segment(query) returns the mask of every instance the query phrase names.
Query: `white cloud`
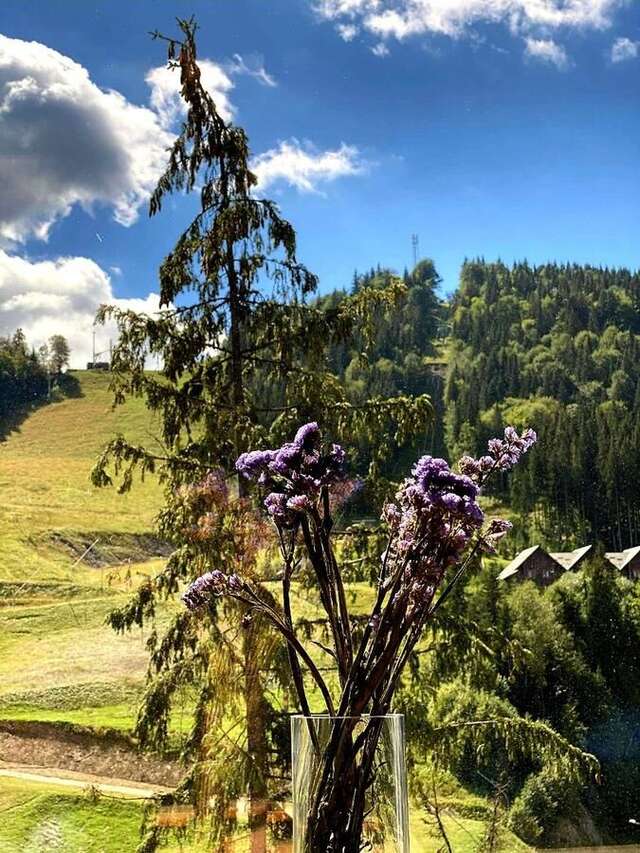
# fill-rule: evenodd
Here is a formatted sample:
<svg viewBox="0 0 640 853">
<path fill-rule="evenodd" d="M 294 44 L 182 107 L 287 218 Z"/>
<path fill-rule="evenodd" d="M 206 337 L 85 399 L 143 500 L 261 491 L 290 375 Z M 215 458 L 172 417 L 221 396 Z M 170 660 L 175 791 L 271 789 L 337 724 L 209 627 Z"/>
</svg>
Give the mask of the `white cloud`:
<svg viewBox="0 0 640 853">
<path fill-rule="evenodd" d="M 228 69 L 231 74 L 251 76 L 261 84 L 268 87 L 276 87 L 277 83 L 275 79 L 265 68 L 261 57 L 254 55 L 249 55 L 244 57 L 237 53 L 233 55 L 233 61 L 228 64 Z"/>
<path fill-rule="evenodd" d="M 365 164 L 360 160 L 358 148 L 343 143 L 336 150 L 317 151 L 311 144 L 302 145 L 296 138 L 289 141 L 283 141 L 277 146 L 257 156 L 251 164 L 252 171 L 257 175 L 260 191 L 282 180 L 302 192 L 320 192 L 321 185 L 342 177 L 361 174 L 365 168 Z"/>
<path fill-rule="evenodd" d="M 386 57 L 390 53 L 389 49 L 384 42 L 380 42 L 371 48 L 371 52 L 375 55 L 381 58 Z"/>
<path fill-rule="evenodd" d="M 226 121 L 231 121 L 235 118 L 236 110 L 230 99 L 230 94 L 235 86 L 232 77 L 242 75 L 251 77 L 266 87 L 276 87 L 277 83 L 272 75 L 267 72 L 260 57 L 253 55 L 244 58 L 239 54 L 234 54 L 232 60 L 224 64 L 219 64 L 207 59 L 200 59 L 201 82 L 213 99 L 220 115 Z M 176 121 L 186 114 L 186 105 L 180 95 L 180 77 L 178 68 L 170 68 L 165 65 L 150 69 L 145 78 L 151 89 L 150 104 L 158 114 L 164 128 L 172 128 Z"/>
<path fill-rule="evenodd" d="M 611 62 L 618 63 L 635 59 L 640 56 L 640 42 L 631 40 L 625 37 L 617 39 L 612 46 L 611 51 Z"/>
<path fill-rule="evenodd" d="M 611 25 L 614 13 L 626 4 L 628 0 L 315 0 L 310 0 L 320 17 L 335 22 L 337 26 L 358 25 L 381 39 L 395 38 L 400 40 L 413 36 L 433 33 L 456 37 L 468 34 L 475 24 L 505 24 L 514 33 L 530 33 L 537 29 L 578 28 L 603 29 Z"/>
<path fill-rule="evenodd" d="M 90 211 L 97 205 L 112 207 L 114 220 L 127 227 L 135 222 L 165 166 L 176 120 L 184 114 L 184 103 L 180 96 L 179 72 L 165 66 L 151 69 L 145 78 L 151 89 L 148 107 L 132 104 L 118 91 L 101 89 L 91 79 L 87 70 L 72 59 L 41 43 L 0 36 L 0 245 L 24 242 L 31 237 L 46 240 L 52 225 L 79 205 Z M 233 76 L 246 74 L 269 88 L 277 85 L 259 57 L 236 54 L 225 66 L 203 58 L 200 62 L 202 80 L 224 120 L 232 120 L 236 112 L 229 96 L 234 87 Z"/>
<path fill-rule="evenodd" d="M 525 41 L 525 53 L 527 57 L 549 64 L 551 64 L 561 70 L 566 69 L 569 65 L 569 58 L 564 47 L 549 39 L 541 39 L 527 38 Z"/>
<path fill-rule="evenodd" d="M 46 240 L 51 225 L 78 204 L 89 210 L 96 204 L 109 205 L 118 223 L 130 226 L 137 218 L 139 208 L 146 200 L 164 166 L 171 136 L 161 125 L 155 111 L 129 103 L 119 92 L 102 90 L 92 82 L 86 68 L 43 44 L 0 36 L 0 241 L 21 242 L 31 236 Z"/>
<path fill-rule="evenodd" d="M 180 74 L 178 69 L 160 66 L 150 70 L 144 78 L 151 89 L 150 104 L 159 116 L 161 124 L 166 128 L 171 128 L 179 118 L 186 113 L 186 105 L 180 95 Z M 220 115 L 226 121 L 232 120 L 236 110 L 229 100 L 229 92 L 234 88 L 234 84 L 225 70 L 219 65 L 211 61 L 204 59 L 199 61 L 202 83 L 213 99 Z"/>
<path fill-rule="evenodd" d="M 352 24 L 338 24 L 336 28 L 338 33 L 342 39 L 346 42 L 350 42 L 357 36 L 358 32 L 358 27 Z"/>
<path fill-rule="evenodd" d="M 92 326 L 99 304 L 107 303 L 140 312 L 152 313 L 159 311 L 159 296 L 152 292 L 144 298 L 123 299 L 114 297 L 110 279 L 106 272 L 91 259 L 83 257 L 64 257 L 51 260 L 33 262 L 0 250 L 0 336 L 11 334 L 18 328 L 24 329 L 29 345 L 37 348 L 53 334 L 62 334 L 69 341 L 72 367 L 83 368 L 92 356 Z M 117 341 L 117 330 L 114 323 L 96 327 L 96 350 L 108 350 L 110 340 Z"/>
</svg>

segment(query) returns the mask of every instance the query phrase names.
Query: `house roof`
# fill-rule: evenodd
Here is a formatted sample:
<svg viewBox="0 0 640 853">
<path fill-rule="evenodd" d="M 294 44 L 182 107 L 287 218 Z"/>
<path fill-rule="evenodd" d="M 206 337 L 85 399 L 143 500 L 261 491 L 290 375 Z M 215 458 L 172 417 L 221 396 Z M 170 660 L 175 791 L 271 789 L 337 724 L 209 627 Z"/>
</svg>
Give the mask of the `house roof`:
<svg viewBox="0 0 640 853">
<path fill-rule="evenodd" d="M 550 552 L 549 556 L 555 560 L 563 569 L 567 571 L 575 568 L 578 564 L 592 549 L 594 545 L 588 545 L 569 552 Z"/>
<path fill-rule="evenodd" d="M 605 558 L 616 568 L 620 570 L 624 569 L 636 556 L 640 554 L 640 546 L 634 546 L 636 547 L 628 548 L 621 552 L 611 552 L 605 553 Z"/>
<path fill-rule="evenodd" d="M 498 580 L 504 580 L 516 574 L 524 563 L 538 550 L 542 550 L 538 544 L 522 551 L 502 570 L 498 576 Z"/>
</svg>

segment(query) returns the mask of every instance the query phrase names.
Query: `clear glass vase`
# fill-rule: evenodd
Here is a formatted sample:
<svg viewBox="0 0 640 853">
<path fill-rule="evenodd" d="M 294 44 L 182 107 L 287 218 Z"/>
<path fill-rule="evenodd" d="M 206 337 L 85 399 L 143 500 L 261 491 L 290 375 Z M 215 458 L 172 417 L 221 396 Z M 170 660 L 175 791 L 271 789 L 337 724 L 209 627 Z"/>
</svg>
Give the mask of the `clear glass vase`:
<svg viewBox="0 0 640 853">
<path fill-rule="evenodd" d="M 408 803 L 405 752 L 404 716 L 397 713 L 384 716 L 332 717 L 325 715 L 296 715 L 291 718 L 292 736 L 292 768 L 294 853 L 360 853 L 365 850 L 375 853 L 409 853 Z"/>
</svg>

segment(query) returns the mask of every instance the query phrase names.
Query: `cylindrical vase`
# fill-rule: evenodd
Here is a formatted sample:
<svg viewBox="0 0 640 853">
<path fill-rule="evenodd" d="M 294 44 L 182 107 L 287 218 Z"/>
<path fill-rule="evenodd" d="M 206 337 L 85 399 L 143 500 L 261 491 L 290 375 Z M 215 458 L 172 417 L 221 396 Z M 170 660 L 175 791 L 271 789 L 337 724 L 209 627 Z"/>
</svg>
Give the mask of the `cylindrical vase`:
<svg viewBox="0 0 640 853">
<path fill-rule="evenodd" d="M 397 713 L 384 716 L 336 717 L 325 715 L 296 715 L 291 718 L 292 742 L 292 776 L 294 823 L 294 853 L 360 853 L 365 850 L 374 853 L 409 853 L 408 800 L 405 755 L 404 716 Z"/>
</svg>

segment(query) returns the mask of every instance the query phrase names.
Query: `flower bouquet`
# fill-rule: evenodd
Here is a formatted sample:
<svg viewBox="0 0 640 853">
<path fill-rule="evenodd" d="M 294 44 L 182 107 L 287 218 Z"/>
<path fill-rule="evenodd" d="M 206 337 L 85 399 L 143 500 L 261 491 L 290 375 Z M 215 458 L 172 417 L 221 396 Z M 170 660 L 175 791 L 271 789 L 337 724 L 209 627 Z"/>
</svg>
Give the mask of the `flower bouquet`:
<svg viewBox="0 0 640 853">
<path fill-rule="evenodd" d="M 358 853 L 379 843 L 380 850 L 408 850 L 406 823 L 406 790 L 402 779 L 391 793 L 393 817 L 387 822 L 382 802 L 388 795 L 389 766 L 402 770 L 404 758 L 398 752 L 398 724 L 389 713 L 400 676 L 425 627 L 446 600 L 473 557 L 480 551 L 491 552 L 512 525 L 501 518 L 486 522 L 477 497 L 490 476 L 510 469 L 537 439 L 535 433 L 506 427 L 503 438 L 490 440 L 487 454 L 478 459 L 463 456 L 454 472 L 445 460 L 425 455 L 417 462 L 392 501 L 385 504 L 381 517 L 388 531 L 388 543 L 381 557 L 373 607 L 363 630 L 356 633 L 347 605 L 343 576 L 332 542 L 332 493 L 342 489 L 346 475 L 345 452 L 339 445 L 324 446 L 318 425 L 310 422 L 299 429 L 292 441 L 275 450 L 257 450 L 242 454 L 236 462 L 237 473 L 265 491 L 264 505 L 276 528 L 282 559 L 282 608 L 266 601 L 252 581 L 220 570 L 209 572 L 192 583 L 182 598 L 189 609 L 198 609 L 212 596 L 229 595 L 263 614 L 287 642 L 292 674 L 302 715 L 294 726 L 294 796 L 296 853 Z M 331 647 L 323 647 L 335 663 L 340 689 L 335 697 L 313 657 L 297 636 L 291 607 L 290 586 L 302 552 L 312 568 L 331 637 Z M 326 707 L 323 715 L 312 716 L 307 691 L 310 679 Z M 394 847 L 386 846 L 385 827 L 387 823 Z"/>
</svg>

